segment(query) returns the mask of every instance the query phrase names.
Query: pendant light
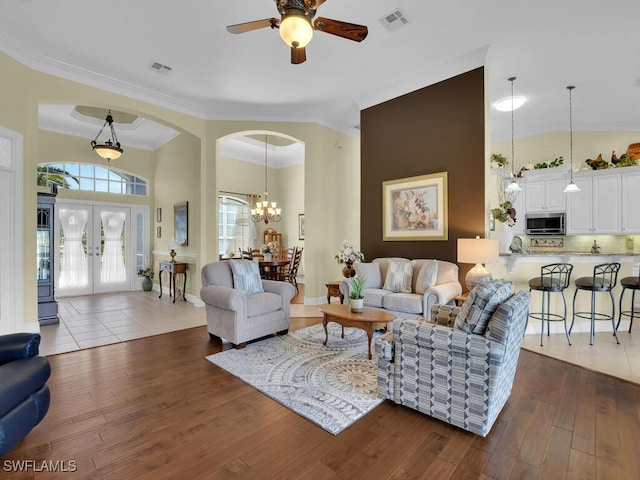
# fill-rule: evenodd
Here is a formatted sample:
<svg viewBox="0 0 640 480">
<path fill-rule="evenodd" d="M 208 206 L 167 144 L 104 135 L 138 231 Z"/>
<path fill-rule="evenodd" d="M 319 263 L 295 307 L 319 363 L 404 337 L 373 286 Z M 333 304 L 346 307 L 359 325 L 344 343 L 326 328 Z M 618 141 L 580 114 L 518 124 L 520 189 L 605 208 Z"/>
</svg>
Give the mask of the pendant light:
<svg viewBox="0 0 640 480">
<path fill-rule="evenodd" d="M 511 180 L 506 189 L 506 193 L 512 194 L 520 192 L 521 188 L 515 179 L 514 167 L 515 163 L 514 144 L 514 108 L 515 110 L 514 101 L 514 90 L 513 83 L 516 79 L 516 77 L 511 77 L 507 80 L 511 83 L 511 154 Z"/>
<path fill-rule="evenodd" d="M 107 161 L 114 160 L 120 157 L 123 152 L 121 145 L 117 138 L 115 130 L 113 126 L 113 118 L 110 110 L 109 110 L 102 128 L 91 143 L 92 149 L 101 157 L 107 160 Z M 107 125 L 109 126 L 111 137 L 103 143 L 99 144 L 98 139 Z"/>
<path fill-rule="evenodd" d="M 277 208 L 277 202 L 269 202 L 268 197 L 268 185 L 267 181 L 268 167 L 268 159 L 267 155 L 268 145 L 268 138 L 265 134 L 265 182 L 264 201 L 257 201 L 255 207 L 251 209 L 251 220 L 256 223 L 263 221 L 267 224 L 271 222 L 279 222 L 281 219 L 281 208 Z"/>
<path fill-rule="evenodd" d="M 570 140 L 570 181 L 568 185 L 564 188 L 564 193 L 573 193 L 581 191 L 579 187 L 574 183 L 573 176 L 573 150 L 572 127 L 572 91 L 576 86 L 567 86 L 569 93 L 569 106 Z"/>
</svg>

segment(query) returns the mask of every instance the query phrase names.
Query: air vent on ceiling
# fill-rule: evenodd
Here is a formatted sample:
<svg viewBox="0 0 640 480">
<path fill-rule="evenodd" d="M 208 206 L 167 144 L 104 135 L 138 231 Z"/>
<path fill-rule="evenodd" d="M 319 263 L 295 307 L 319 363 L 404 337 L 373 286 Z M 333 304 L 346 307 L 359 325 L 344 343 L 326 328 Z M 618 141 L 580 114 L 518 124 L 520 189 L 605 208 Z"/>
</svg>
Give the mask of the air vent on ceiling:
<svg viewBox="0 0 640 480">
<path fill-rule="evenodd" d="M 158 62 L 153 62 L 150 68 L 160 73 L 164 73 L 166 74 L 172 71 L 172 67 L 165 65 L 162 64 Z"/>
<path fill-rule="evenodd" d="M 395 31 L 402 27 L 408 23 L 407 19 L 403 13 L 400 8 L 396 8 L 391 12 L 380 19 L 381 22 L 386 29 L 391 32 Z"/>
</svg>

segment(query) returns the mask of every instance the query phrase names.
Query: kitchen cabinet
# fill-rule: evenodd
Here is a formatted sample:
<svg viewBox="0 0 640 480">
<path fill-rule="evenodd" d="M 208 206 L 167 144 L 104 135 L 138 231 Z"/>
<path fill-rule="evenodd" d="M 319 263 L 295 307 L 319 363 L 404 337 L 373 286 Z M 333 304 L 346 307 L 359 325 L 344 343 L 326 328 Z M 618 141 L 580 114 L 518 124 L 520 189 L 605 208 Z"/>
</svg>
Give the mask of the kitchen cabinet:
<svg viewBox="0 0 640 480">
<path fill-rule="evenodd" d="M 640 233 L 640 168 L 625 167 L 623 176 L 621 174 L 621 212 L 622 234 L 636 234 Z"/>
<path fill-rule="evenodd" d="M 603 171 L 596 175 L 592 172 L 579 173 L 574 175 L 574 181 L 581 191 L 567 194 L 567 235 L 599 234 L 614 234 L 622 232 L 621 217 L 621 173 L 616 171 Z"/>
<path fill-rule="evenodd" d="M 563 174 L 562 176 L 555 175 L 551 176 L 545 176 L 534 179 L 527 178 L 525 186 L 525 205 L 526 213 L 557 212 L 564 212 L 566 208 L 565 195 L 563 191 L 566 185 L 566 178 Z"/>
</svg>

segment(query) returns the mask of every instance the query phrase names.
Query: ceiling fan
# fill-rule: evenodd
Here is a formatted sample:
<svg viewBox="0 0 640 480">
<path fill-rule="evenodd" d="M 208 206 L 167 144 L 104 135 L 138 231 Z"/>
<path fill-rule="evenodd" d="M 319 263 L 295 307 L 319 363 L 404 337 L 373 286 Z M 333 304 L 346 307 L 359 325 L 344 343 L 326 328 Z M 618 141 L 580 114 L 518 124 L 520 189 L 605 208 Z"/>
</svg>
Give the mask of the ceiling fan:
<svg viewBox="0 0 640 480">
<path fill-rule="evenodd" d="M 312 24 L 312 20 L 315 16 L 317 8 L 327 0 L 274 0 L 281 18 L 271 18 L 227 26 L 229 33 L 239 34 L 262 28 L 269 27 L 273 29 L 278 28 L 282 39 L 291 49 L 291 64 L 299 64 L 306 61 L 306 53 L 305 48 L 311 39 L 314 30 L 320 31 L 355 41 L 360 42 L 366 38 L 368 31 L 366 26 L 360 25 L 319 17 Z"/>
</svg>

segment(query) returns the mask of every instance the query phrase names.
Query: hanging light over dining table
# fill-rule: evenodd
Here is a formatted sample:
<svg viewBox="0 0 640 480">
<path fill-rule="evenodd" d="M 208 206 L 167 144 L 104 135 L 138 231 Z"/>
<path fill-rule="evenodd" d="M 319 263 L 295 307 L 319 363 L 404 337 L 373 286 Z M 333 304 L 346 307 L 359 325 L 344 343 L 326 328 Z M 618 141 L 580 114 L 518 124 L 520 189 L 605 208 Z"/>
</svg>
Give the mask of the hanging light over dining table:
<svg viewBox="0 0 640 480">
<path fill-rule="evenodd" d="M 281 220 L 281 208 L 277 208 L 277 202 L 269 202 L 268 197 L 268 183 L 267 179 L 268 175 L 268 138 L 265 133 L 265 180 L 264 200 L 257 201 L 255 207 L 251 209 L 251 220 L 256 223 L 263 221 L 267 224 L 271 222 L 276 223 Z"/>
</svg>

